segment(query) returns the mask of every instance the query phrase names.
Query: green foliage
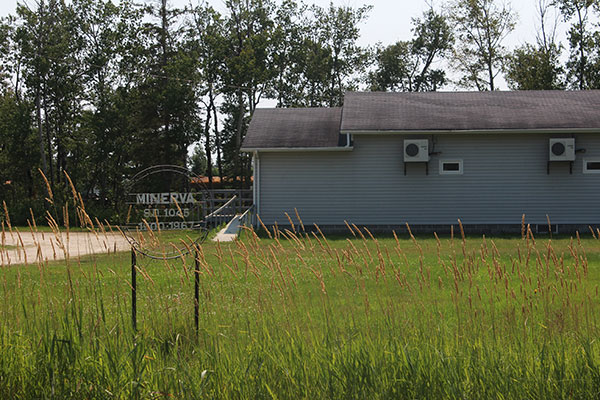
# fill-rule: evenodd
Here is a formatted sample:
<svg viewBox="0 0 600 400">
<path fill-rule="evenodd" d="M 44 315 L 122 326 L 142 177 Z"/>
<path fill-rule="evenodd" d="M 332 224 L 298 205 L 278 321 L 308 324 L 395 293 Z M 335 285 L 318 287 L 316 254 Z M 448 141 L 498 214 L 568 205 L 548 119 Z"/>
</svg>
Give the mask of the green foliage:
<svg viewBox="0 0 600 400">
<path fill-rule="evenodd" d="M 207 164 L 207 160 L 206 155 L 204 151 L 201 146 L 196 146 L 192 154 L 189 159 L 190 168 L 189 168 L 191 172 L 197 175 L 202 175 L 206 172 Z"/>
<path fill-rule="evenodd" d="M 31 113 L 33 105 L 26 102 L 18 101 L 15 94 L 8 89 L 0 97 L 0 199 L 6 202 L 13 213 L 12 220 L 16 223 L 23 223 L 28 216 L 30 207 L 39 212 L 43 204 L 44 188 L 36 168 L 39 158 L 39 154 L 36 150 L 37 140 L 34 132 L 31 128 Z"/>
<path fill-rule="evenodd" d="M 204 172 L 209 178 L 209 186 L 212 186 L 212 179 L 214 162 L 212 156 L 216 153 L 217 174 L 223 177 L 221 134 L 218 125 L 217 104 L 218 90 L 222 87 L 223 81 L 222 77 L 224 69 L 223 61 L 226 49 L 226 44 L 222 17 L 211 7 L 199 5 L 190 10 L 191 22 L 187 29 L 186 46 L 192 55 L 197 59 L 196 72 L 198 77 L 195 90 L 201 104 L 200 109 L 204 109 L 204 125 L 203 129 L 204 149 L 206 160 L 206 168 Z"/>
<path fill-rule="evenodd" d="M 364 6 L 354 9 L 348 6 L 334 6 L 332 1 L 328 8 L 312 7 L 312 11 L 315 16 L 312 41 L 318 44 L 329 54 L 330 62 L 319 67 L 327 71 L 328 87 L 326 93 L 327 105 L 331 107 L 342 105 L 345 91 L 356 89 L 357 82 L 352 77 L 356 72 L 364 69 L 368 61 L 368 53 L 356 43 L 361 35 L 359 26 L 366 18 L 373 6 Z"/>
<path fill-rule="evenodd" d="M 440 61 L 451 48 L 453 44 L 453 38 L 452 31 L 445 16 L 431 8 L 425 12 L 422 19 L 413 19 L 413 26 L 414 37 L 411 42 L 400 41 L 383 49 L 378 50 L 376 56 L 376 69 L 370 73 L 367 80 L 372 90 L 387 91 L 402 91 L 406 92 L 421 91 L 434 91 L 443 86 L 446 82 L 445 72 L 440 69 L 432 69 L 436 62 Z"/>
<path fill-rule="evenodd" d="M 456 0 L 451 6 L 450 12 L 451 20 L 456 30 L 456 46 L 454 50 L 454 63 L 461 74 L 459 84 L 465 87 L 474 88 L 478 90 L 496 90 L 495 80 L 504 66 L 506 50 L 502 42 L 514 28 L 516 23 L 516 16 L 505 2 L 499 4 L 499 0 Z"/>
<path fill-rule="evenodd" d="M 8 79 L 10 75 L 11 70 L 10 66 L 11 64 L 11 50 L 10 46 L 11 44 L 10 39 L 12 27 L 10 19 L 2 18 L 0 20 L 0 88 L 7 84 Z"/>
<path fill-rule="evenodd" d="M 547 50 L 542 47 L 537 47 L 527 44 L 515 50 L 509 58 L 506 67 L 506 78 L 511 88 L 517 90 L 551 90 L 564 89 L 565 85 L 563 76 L 564 72 L 559 59 L 560 53 L 556 47 L 552 46 Z"/>
<path fill-rule="evenodd" d="M 568 36 L 570 51 L 569 59 L 566 65 L 569 79 L 572 86 L 577 89 L 596 89 L 600 88 L 600 31 L 590 29 L 590 15 L 595 10 L 600 13 L 600 2 L 597 0 L 555 0 L 554 4 L 559 7 L 565 21 L 574 20 L 568 32 Z"/>
<path fill-rule="evenodd" d="M 369 74 L 368 80 L 372 90 L 387 91 L 413 91 L 413 78 L 412 74 L 415 70 L 413 66 L 413 61 L 411 55 L 411 42 L 400 41 L 385 48 L 378 50 L 376 55 L 377 65 L 377 69 Z"/>
</svg>

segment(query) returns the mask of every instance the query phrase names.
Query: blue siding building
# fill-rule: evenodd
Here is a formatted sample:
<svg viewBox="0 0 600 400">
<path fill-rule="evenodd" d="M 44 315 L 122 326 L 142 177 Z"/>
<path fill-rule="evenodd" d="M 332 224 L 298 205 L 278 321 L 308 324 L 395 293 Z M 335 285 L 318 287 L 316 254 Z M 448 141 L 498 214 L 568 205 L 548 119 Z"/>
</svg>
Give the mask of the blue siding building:
<svg viewBox="0 0 600 400">
<path fill-rule="evenodd" d="M 524 92 L 386 93 L 346 93 L 344 108 L 296 109 L 256 109 L 242 148 L 254 156 L 254 208 L 266 225 L 289 225 L 285 212 L 294 217 L 297 210 L 305 225 L 317 224 L 324 230 L 346 229 L 345 221 L 376 230 L 402 230 L 407 222 L 414 231 L 447 231 L 460 220 L 468 232 L 520 232 L 522 215 L 535 232 L 548 231 L 548 219 L 554 232 L 568 232 L 600 226 L 600 91 L 534 91 Z"/>
</svg>

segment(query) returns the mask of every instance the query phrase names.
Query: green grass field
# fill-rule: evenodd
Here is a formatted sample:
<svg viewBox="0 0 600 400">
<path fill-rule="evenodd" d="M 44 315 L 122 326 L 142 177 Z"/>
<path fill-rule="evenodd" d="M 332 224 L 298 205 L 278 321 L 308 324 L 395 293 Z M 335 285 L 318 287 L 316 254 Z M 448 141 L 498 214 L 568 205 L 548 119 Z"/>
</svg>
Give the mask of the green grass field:
<svg viewBox="0 0 600 400">
<path fill-rule="evenodd" d="M 299 231 L 270 237 L 246 232 L 240 241 L 228 244 L 204 243 L 200 256 L 200 329 L 196 335 L 193 312 L 194 258 L 165 262 L 138 257 L 138 331 L 132 331 L 130 305 L 130 253 L 118 253 L 39 265 L 5 267 L 0 270 L 0 398 L 246 398 L 251 399 L 518 398 L 598 398 L 600 391 L 600 361 L 599 326 L 600 242 L 588 232 L 578 237 L 495 238 L 467 237 L 372 237 L 365 231 L 348 233 L 348 237 L 327 238 Z"/>
</svg>

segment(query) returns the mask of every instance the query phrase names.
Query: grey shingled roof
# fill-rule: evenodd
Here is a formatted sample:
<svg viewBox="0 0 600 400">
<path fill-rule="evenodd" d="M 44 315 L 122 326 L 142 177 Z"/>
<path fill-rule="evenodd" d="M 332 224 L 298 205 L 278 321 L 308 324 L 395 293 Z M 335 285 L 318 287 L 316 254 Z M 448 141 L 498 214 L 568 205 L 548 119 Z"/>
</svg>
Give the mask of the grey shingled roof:
<svg viewBox="0 0 600 400">
<path fill-rule="evenodd" d="M 440 92 L 416 93 L 348 92 L 345 97 L 341 128 L 342 132 L 363 131 L 436 131 L 459 130 L 512 130 L 545 129 L 600 129 L 600 90 L 589 91 L 527 91 L 485 92 Z"/>
<path fill-rule="evenodd" d="M 334 147 L 338 146 L 342 108 L 276 108 L 274 109 L 256 109 L 254 113 L 242 146 L 242 150 L 277 148 L 289 148 Z"/>
<path fill-rule="evenodd" d="M 336 108 L 257 109 L 254 114 L 241 150 L 285 148 L 317 148 L 338 146 L 340 132 L 383 131 L 461 131 L 574 129 L 600 129 L 600 90 L 585 91 L 540 91 L 460 92 L 398 93 L 368 92 L 347 92 L 343 109 Z"/>
</svg>

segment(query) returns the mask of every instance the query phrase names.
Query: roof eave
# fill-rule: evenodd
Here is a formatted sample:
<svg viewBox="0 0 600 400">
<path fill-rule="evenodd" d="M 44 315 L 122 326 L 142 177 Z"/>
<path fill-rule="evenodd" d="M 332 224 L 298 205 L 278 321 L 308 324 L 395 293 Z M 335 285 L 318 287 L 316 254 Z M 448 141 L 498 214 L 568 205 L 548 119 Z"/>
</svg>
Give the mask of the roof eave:
<svg viewBox="0 0 600 400">
<path fill-rule="evenodd" d="M 335 147 L 275 147 L 253 148 L 241 148 L 240 151 L 248 153 L 261 152 L 345 152 L 352 151 L 354 147 L 347 147 L 337 146 Z"/>
<path fill-rule="evenodd" d="M 510 134 L 539 133 L 562 134 L 587 133 L 600 133 L 600 128 L 547 128 L 525 129 L 499 129 L 461 130 L 360 130 L 342 129 L 341 134 L 366 135 L 389 134 L 443 134 L 494 134 L 503 133 Z"/>
</svg>

